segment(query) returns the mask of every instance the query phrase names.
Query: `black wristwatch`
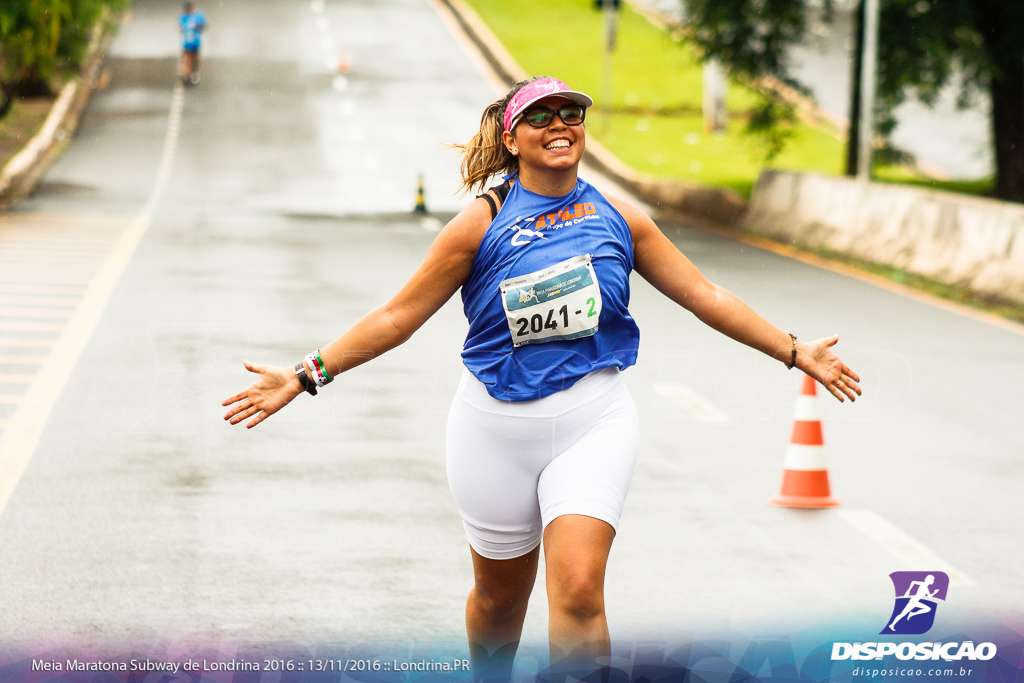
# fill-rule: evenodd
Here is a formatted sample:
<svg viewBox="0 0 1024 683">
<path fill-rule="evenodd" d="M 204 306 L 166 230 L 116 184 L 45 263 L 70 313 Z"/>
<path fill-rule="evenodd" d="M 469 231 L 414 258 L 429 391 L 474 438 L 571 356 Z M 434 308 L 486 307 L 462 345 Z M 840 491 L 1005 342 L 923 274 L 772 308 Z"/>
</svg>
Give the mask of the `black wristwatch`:
<svg viewBox="0 0 1024 683">
<path fill-rule="evenodd" d="M 302 363 L 300 362 L 295 365 L 295 372 L 302 386 L 303 390 L 312 395 L 317 396 L 317 388 L 314 382 L 309 377 Z"/>
</svg>

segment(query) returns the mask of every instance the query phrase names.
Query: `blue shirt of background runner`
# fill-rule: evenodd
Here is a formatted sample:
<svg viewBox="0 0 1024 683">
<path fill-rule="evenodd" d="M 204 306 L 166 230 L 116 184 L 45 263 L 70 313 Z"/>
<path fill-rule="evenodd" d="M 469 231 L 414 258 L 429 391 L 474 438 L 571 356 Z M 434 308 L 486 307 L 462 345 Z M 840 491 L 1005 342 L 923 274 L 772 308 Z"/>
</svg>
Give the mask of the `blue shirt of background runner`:
<svg viewBox="0 0 1024 683">
<path fill-rule="evenodd" d="M 492 397 L 506 401 L 524 401 L 538 399 L 569 387 L 594 370 L 612 366 L 623 369 L 636 363 L 640 332 L 627 307 L 630 299 L 629 276 L 633 268 L 632 234 L 623 216 L 594 188 L 580 178 L 574 190 L 564 197 L 547 197 L 528 191 L 515 181 L 503 205 L 481 241 L 469 277 L 462 288 L 463 309 L 471 325 L 461 354 L 467 368 L 483 383 Z M 581 254 L 591 254 L 603 304 L 596 334 L 582 338 L 525 345 L 514 348 L 501 298 L 500 283 L 512 277 L 533 273 Z M 589 205 L 586 215 L 577 218 L 574 206 Z M 516 228 L 528 230 L 520 235 Z"/>
<path fill-rule="evenodd" d="M 200 11 L 194 12 L 182 15 L 179 20 L 182 44 L 182 49 L 187 50 L 199 50 L 201 46 L 201 33 L 205 27 L 205 15 Z"/>
</svg>

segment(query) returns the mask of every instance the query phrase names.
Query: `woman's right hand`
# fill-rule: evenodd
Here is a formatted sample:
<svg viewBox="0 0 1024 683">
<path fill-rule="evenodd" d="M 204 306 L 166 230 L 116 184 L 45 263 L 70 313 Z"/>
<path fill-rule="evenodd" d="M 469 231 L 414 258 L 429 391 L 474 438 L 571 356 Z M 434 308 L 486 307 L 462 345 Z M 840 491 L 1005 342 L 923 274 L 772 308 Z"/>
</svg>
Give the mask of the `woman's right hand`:
<svg viewBox="0 0 1024 683">
<path fill-rule="evenodd" d="M 846 398 L 854 402 L 862 393 L 859 376 L 847 366 L 830 350 L 838 341 L 838 334 L 831 337 L 820 339 L 807 343 L 794 341 L 800 352 L 797 356 L 797 364 L 801 370 L 819 382 L 834 396 L 841 402 Z"/>
<path fill-rule="evenodd" d="M 256 365 L 246 360 L 242 362 L 247 370 L 258 374 L 258 378 L 247 389 L 224 400 L 222 406 L 233 406 L 223 417 L 233 425 L 252 417 L 245 427 L 250 429 L 285 406 L 303 391 L 300 381 L 292 369 L 266 365 Z"/>
</svg>

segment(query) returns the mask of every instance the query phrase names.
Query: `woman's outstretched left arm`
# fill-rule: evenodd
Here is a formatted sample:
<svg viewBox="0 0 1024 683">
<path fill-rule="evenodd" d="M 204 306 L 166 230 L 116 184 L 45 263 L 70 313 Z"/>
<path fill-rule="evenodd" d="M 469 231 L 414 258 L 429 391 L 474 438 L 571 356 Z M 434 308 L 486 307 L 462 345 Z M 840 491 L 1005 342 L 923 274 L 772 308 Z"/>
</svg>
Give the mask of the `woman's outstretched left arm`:
<svg viewBox="0 0 1024 683">
<path fill-rule="evenodd" d="M 817 380 L 840 401 L 848 398 L 853 402 L 861 393 L 858 375 L 849 368 L 830 350 L 838 340 L 838 335 L 809 342 L 795 341 L 786 333 L 764 319 L 729 291 L 708 281 L 692 263 L 679 251 L 646 214 L 624 201 L 610 199 L 627 221 L 633 234 L 635 270 L 663 294 L 688 310 L 710 327 L 787 365 L 792 361 L 794 344 L 796 349 L 795 366 Z"/>
</svg>

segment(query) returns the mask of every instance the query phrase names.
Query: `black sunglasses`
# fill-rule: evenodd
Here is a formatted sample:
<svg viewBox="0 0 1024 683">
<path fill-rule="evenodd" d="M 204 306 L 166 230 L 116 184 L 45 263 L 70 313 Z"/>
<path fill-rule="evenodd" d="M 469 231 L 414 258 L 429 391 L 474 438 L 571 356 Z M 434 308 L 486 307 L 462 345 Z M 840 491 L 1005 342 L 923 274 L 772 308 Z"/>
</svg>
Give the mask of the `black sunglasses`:
<svg viewBox="0 0 1024 683">
<path fill-rule="evenodd" d="M 586 108 L 576 104 L 567 104 L 555 110 L 544 107 L 533 107 L 525 111 L 522 117 L 532 128 L 544 128 L 550 125 L 556 114 L 566 126 L 574 126 L 582 124 L 585 120 Z"/>
</svg>

